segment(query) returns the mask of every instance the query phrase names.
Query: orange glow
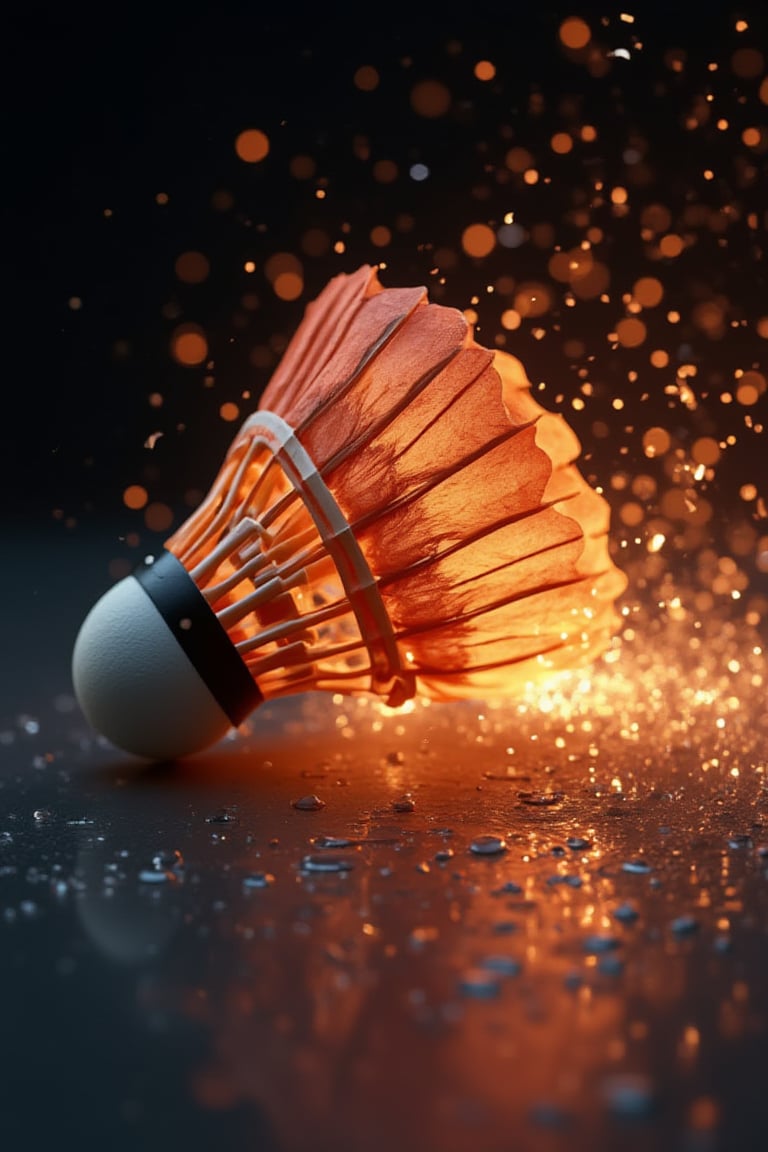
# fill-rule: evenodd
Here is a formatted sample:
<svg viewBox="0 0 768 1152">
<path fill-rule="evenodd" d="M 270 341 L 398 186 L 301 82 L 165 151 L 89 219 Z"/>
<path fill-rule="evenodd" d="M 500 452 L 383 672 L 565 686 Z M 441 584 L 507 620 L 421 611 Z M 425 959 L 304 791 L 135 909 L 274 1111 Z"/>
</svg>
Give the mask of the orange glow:
<svg viewBox="0 0 768 1152">
<path fill-rule="evenodd" d="M 411 91 L 410 99 L 413 110 L 419 115 L 426 118 L 437 118 L 446 114 L 450 108 L 452 100 L 449 88 L 440 81 L 428 79 L 416 83 Z"/>
<path fill-rule="evenodd" d="M 671 445 L 671 438 L 666 429 L 659 427 L 654 427 L 647 430 L 643 437 L 643 446 L 646 456 L 651 457 L 661 456 L 668 452 Z"/>
<path fill-rule="evenodd" d="M 663 236 L 659 243 L 659 250 L 664 257 L 671 258 L 677 257 L 683 250 L 684 244 L 680 236 L 671 233 Z"/>
<path fill-rule="evenodd" d="M 557 154 L 563 155 L 572 151 L 573 147 L 573 139 L 567 132 L 559 132 L 552 136 L 550 143 L 552 150 Z"/>
<path fill-rule="evenodd" d="M 495 78 L 496 74 L 496 68 L 489 60 L 482 60 L 477 62 L 474 68 L 474 74 L 477 79 L 486 82 Z"/>
<path fill-rule="evenodd" d="M 258 129 L 249 129 L 240 133 L 235 140 L 235 150 L 240 159 L 248 163 L 258 163 L 265 159 L 270 149 L 269 139 L 265 133 Z"/>
<path fill-rule="evenodd" d="M 640 219 L 641 225 L 643 229 L 656 234 L 665 232 L 670 228 L 672 219 L 670 211 L 665 205 L 659 204 L 652 204 L 643 209 Z"/>
<path fill-rule="evenodd" d="M 376 68 L 367 65 L 363 65 L 356 70 L 353 80 L 354 84 L 359 90 L 369 92 L 375 90 L 378 86 L 380 82 L 380 77 Z"/>
<path fill-rule="evenodd" d="M 505 158 L 505 165 L 512 171 L 518 173 L 522 173 L 532 165 L 533 161 L 533 156 L 527 149 L 520 147 L 515 147 L 508 151 Z"/>
<path fill-rule="evenodd" d="M 706 465 L 713 465 L 720 459 L 721 451 L 719 444 L 713 437 L 700 437 L 694 443 L 691 450 L 692 458 L 698 463 Z"/>
<path fill-rule="evenodd" d="M 316 162 L 313 157 L 305 155 L 297 155 L 291 158 L 289 166 L 289 171 L 294 178 L 300 180 L 308 180 L 313 178 L 316 172 Z"/>
<path fill-rule="evenodd" d="M 639 319 L 630 317 L 620 320 L 616 326 L 616 332 L 619 342 L 623 347 L 632 348 L 636 347 L 643 343 L 646 338 L 647 332 L 645 324 Z"/>
<path fill-rule="evenodd" d="M 225 402 L 220 407 L 219 414 L 222 419 L 227 422 L 232 422 L 238 419 L 240 412 L 239 406 L 233 402 Z"/>
<path fill-rule="evenodd" d="M 559 36 L 562 43 L 565 47 L 575 50 L 584 48 L 591 41 L 591 30 L 585 21 L 577 17 L 569 17 L 561 23 L 559 30 Z"/>
<path fill-rule="evenodd" d="M 148 498 L 148 494 L 145 488 L 140 485 L 131 485 L 123 492 L 123 501 L 126 506 L 133 510 L 139 510 L 147 504 Z"/>
<path fill-rule="evenodd" d="M 145 524 L 148 529 L 153 532 L 165 532 L 169 530 L 173 521 L 173 513 L 170 507 L 163 503 L 156 502 L 148 505 L 145 510 L 144 515 Z"/>
<path fill-rule="evenodd" d="M 182 325 L 176 329 L 171 338 L 171 351 L 174 358 L 178 363 L 188 366 L 198 365 L 206 360 L 208 353 L 208 344 L 204 332 L 194 325 Z"/>
<path fill-rule="evenodd" d="M 736 390 L 736 398 L 739 403 L 745 406 L 751 406 L 757 403 L 760 397 L 766 390 L 766 379 L 761 373 L 754 371 L 744 373 L 738 382 Z"/>
<path fill-rule="evenodd" d="M 273 281 L 273 288 L 276 295 L 281 299 L 288 301 L 297 299 L 301 296 L 304 286 L 303 276 L 295 271 L 285 271 L 277 274 Z"/>
<path fill-rule="evenodd" d="M 196 251 L 188 251 L 181 254 L 175 261 L 175 273 L 178 279 L 186 283 L 195 284 L 202 283 L 208 276 L 210 269 L 209 261 L 205 255 Z"/>
<path fill-rule="evenodd" d="M 463 231 L 461 240 L 463 249 L 468 255 L 480 258 L 488 255 L 496 245 L 496 236 L 493 230 L 487 225 L 478 223 L 469 226 Z"/>
<path fill-rule="evenodd" d="M 662 282 L 653 277 L 644 277 L 637 280 L 633 287 L 632 294 L 637 301 L 644 307 L 648 308 L 657 306 L 662 301 L 664 293 Z"/>
<path fill-rule="evenodd" d="M 376 247 L 386 247 L 391 243 L 392 237 L 390 229 L 385 226 L 375 226 L 370 233 L 370 239 L 372 244 Z"/>
<path fill-rule="evenodd" d="M 293 275 L 303 280 L 303 266 L 301 262 L 292 252 L 278 252 L 269 257 L 264 264 L 264 273 L 266 277 L 274 286 L 278 278 L 283 275 Z"/>
<path fill-rule="evenodd" d="M 744 79 L 753 79 L 762 75 L 765 70 L 765 59 L 763 54 L 760 50 L 749 47 L 744 47 L 736 50 L 731 57 L 731 68 L 734 74 Z"/>
<path fill-rule="evenodd" d="M 386 159 L 382 159 L 375 162 L 373 166 L 373 175 L 376 182 L 384 184 L 392 183 L 397 180 L 399 172 L 397 164 L 393 161 Z"/>
<path fill-rule="evenodd" d="M 551 291 L 544 283 L 530 282 L 520 286 L 514 297 L 514 306 L 517 312 L 523 317 L 537 317 L 542 316 L 548 312 L 552 303 Z"/>
<path fill-rule="evenodd" d="M 321 228 L 310 228 L 301 236 L 301 249 L 307 256 L 318 257 L 325 255 L 330 249 L 330 238 L 327 232 Z"/>
<path fill-rule="evenodd" d="M 502 313 L 501 320 L 502 325 L 506 330 L 511 331 L 515 330 L 521 326 L 521 316 L 515 309 L 507 309 Z"/>
</svg>

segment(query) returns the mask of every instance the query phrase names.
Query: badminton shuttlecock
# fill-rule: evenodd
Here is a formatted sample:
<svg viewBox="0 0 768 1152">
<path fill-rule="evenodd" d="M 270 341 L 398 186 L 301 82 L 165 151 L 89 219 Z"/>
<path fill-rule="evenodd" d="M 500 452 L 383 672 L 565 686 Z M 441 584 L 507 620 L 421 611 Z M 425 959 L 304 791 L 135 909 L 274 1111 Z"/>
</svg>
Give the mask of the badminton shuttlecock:
<svg viewBox="0 0 768 1152">
<path fill-rule="evenodd" d="M 76 693 L 89 723 L 119 747 L 150 759 L 174 759 L 210 745 L 243 720 L 262 700 L 310 690 L 377 694 L 394 707 L 416 694 L 435 699 L 511 694 L 547 671 L 580 665 L 604 651 L 617 627 L 615 602 L 626 582 L 608 554 L 609 505 L 584 479 L 575 464 L 581 446 L 563 418 L 545 411 L 534 399 L 520 361 L 477 345 L 462 312 L 430 303 L 424 288 L 383 288 L 372 267 L 333 278 L 307 312 L 254 414 L 240 428 L 209 494 L 161 552 L 104 594 L 83 623 L 74 649 L 73 670 Z"/>
</svg>

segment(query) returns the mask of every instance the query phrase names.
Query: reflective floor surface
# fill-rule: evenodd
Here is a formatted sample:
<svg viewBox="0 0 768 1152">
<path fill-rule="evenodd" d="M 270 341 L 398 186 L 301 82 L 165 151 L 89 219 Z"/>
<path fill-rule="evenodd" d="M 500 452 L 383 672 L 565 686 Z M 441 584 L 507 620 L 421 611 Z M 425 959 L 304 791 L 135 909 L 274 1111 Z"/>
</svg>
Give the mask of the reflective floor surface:
<svg viewBox="0 0 768 1152">
<path fill-rule="evenodd" d="M 68 548 L 49 565 L 50 541 L 27 542 L 30 577 L 18 600 L 49 638 L 48 654 L 21 648 L 24 611 L 9 619 L 0 746 L 0 915 L 3 1023 L 2 1125 L 8 1148 L 76 1147 L 82 1149 L 410 1150 L 679 1149 L 683 1152 L 763 1148 L 768 1014 L 768 854 L 764 654 L 758 638 L 721 620 L 693 627 L 677 612 L 631 630 L 601 666 L 517 702 L 434 706 L 394 714 L 373 703 L 307 696 L 263 707 L 245 731 L 184 765 L 148 766 L 125 758 L 90 733 L 71 697 L 67 660 L 71 638 L 97 587 L 99 567 Z"/>
</svg>

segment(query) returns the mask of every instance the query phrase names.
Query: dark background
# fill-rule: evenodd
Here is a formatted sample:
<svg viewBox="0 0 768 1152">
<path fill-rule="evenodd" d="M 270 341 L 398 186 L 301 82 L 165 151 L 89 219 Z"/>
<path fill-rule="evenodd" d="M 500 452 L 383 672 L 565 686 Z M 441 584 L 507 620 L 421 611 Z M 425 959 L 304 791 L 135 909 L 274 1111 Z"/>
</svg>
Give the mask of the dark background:
<svg viewBox="0 0 768 1152">
<path fill-rule="evenodd" d="M 385 258 L 390 282 L 429 282 L 435 247 L 459 249 L 457 265 L 448 271 L 443 301 L 464 308 L 476 289 L 501 272 L 546 279 L 548 252 L 528 244 L 476 262 L 462 255 L 457 240 L 470 220 L 498 220 L 511 202 L 523 224 L 552 221 L 557 244 L 573 240 L 566 221 L 574 188 L 599 174 L 611 185 L 626 176 L 621 153 L 633 132 L 649 142 L 652 183 L 633 194 L 631 222 L 609 219 L 604 249 L 616 295 L 645 271 L 636 215 L 643 202 L 666 202 L 674 214 L 692 197 L 715 204 L 737 195 L 741 212 L 762 208 L 760 181 L 734 191 L 734 133 L 683 132 L 681 119 L 707 84 L 735 128 L 760 110 L 754 81 L 735 86 L 726 64 L 729 49 L 762 42 L 766 19 L 758 5 L 748 10 L 749 33 L 739 38 L 732 24 L 746 10 L 725 5 L 642 6 L 631 29 L 644 43 L 631 62 L 617 60 L 604 77 L 594 77 L 558 45 L 557 28 L 570 8 L 475 3 L 469 11 L 441 7 L 438 21 L 396 5 L 370 13 L 302 7 L 281 13 L 259 5 L 111 9 L 101 15 L 37 5 L 13 16 L 14 33 L 6 42 L 5 156 L 6 236 L 13 258 L 7 278 L 5 406 L 7 437 L 5 498 L 12 513 L 45 517 L 57 506 L 70 516 L 119 514 L 122 487 L 141 478 L 146 434 L 162 426 L 166 436 L 155 456 L 156 494 L 175 505 L 189 484 L 206 484 L 232 431 L 214 418 L 219 404 L 249 386 L 255 397 L 270 374 L 247 363 L 251 345 L 291 334 L 305 305 L 333 273 Z M 732 231 L 727 252 L 698 244 L 685 264 L 665 270 L 669 297 L 690 298 L 694 278 L 706 279 L 747 317 L 758 307 L 764 279 L 746 235 Z M 553 184 L 531 189 L 494 182 L 507 148 L 518 143 L 543 160 L 549 135 L 562 126 L 564 97 L 579 104 L 578 118 L 599 126 L 599 145 L 552 164 Z M 305 259 L 305 294 L 293 303 L 277 301 L 262 278 L 263 261 L 274 251 L 296 251 L 306 228 L 323 227 L 334 242 L 349 224 L 345 253 Z M 204 325 L 216 365 L 216 387 L 203 395 L 200 369 L 177 369 L 168 356 L 168 334 L 181 319 Z M 551 340 L 537 344 L 525 323 L 514 339 L 533 379 L 556 373 L 573 389 L 573 372 Z M 578 310 L 581 329 L 601 357 L 606 395 L 613 394 L 638 352 L 611 361 L 602 346 L 609 318 L 587 307 Z M 415 115 L 408 101 L 413 82 L 436 76 L 452 89 L 452 110 L 434 121 Z M 245 165 L 233 152 L 236 133 L 252 125 L 266 131 L 273 147 L 263 164 Z M 172 270 L 177 256 L 191 247 L 209 256 L 211 276 L 200 286 L 179 285 Z M 401 173 L 393 184 L 379 184 L 352 150 L 355 136 L 366 137 L 372 157 L 394 158 Z M 391 224 L 400 211 L 410 211 L 415 225 L 384 250 L 373 248 L 367 237 L 373 223 Z M 330 191 L 324 203 L 314 199 L 315 182 L 293 179 L 288 163 L 298 153 L 312 156 Z M 616 11 L 603 29 L 590 5 L 577 8 L 609 49 L 629 41 Z M 352 75 L 361 64 L 374 64 L 382 79 L 375 93 L 356 90 Z M 232 321 L 244 291 L 256 292 L 261 305 L 238 331 Z M 473 63 L 484 57 L 497 64 L 496 81 L 482 85 L 472 75 Z M 679 77 L 664 67 L 665 52 L 684 49 L 689 63 Z M 709 341 L 693 355 L 728 361 L 733 353 Z M 406 167 L 420 159 L 432 173 L 421 185 L 409 179 Z M 215 212 L 210 198 L 220 188 L 232 193 L 232 210 Z M 167 398 L 160 416 L 148 411 L 147 395 L 157 389 Z M 499 321 L 489 316 L 479 336 L 491 342 Z M 697 177 L 706 162 L 718 171 L 710 187 Z M 543 111 L 530 115 L 531 93 L 542 96 Z M 254 258 L 258 272 L 249 278 L 241 268 L 245 259 Z M 171 301 L 179 314 L 172 324 L 162 313 Z M 84 301 L 78 314 L 67 305 L 72 295 Z M 707 77 L 708 60 L 720 61 L 719 73 Z M 121 360 L 114 355 L 118 340 L 128 346 Z M 165 208 L 154 201 L 160 191 L 170 198 Z"/>
</svg>

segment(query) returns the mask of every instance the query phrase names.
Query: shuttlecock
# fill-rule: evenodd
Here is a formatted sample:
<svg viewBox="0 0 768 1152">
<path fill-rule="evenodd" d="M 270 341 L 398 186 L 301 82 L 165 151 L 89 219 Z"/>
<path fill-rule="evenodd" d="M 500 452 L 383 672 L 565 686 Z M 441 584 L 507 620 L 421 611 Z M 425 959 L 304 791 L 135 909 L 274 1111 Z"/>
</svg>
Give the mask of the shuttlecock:
<svg viewBox="0 0 768 1152">
<path fill-rule="evenodd" d="M 73 679 L 81 706 L 91 725 L 122 749 L 150 759 L 175 759 L 210 745 L 243 720 L 262 700 L 310 690 L 376 694 L 395 707 L 416 694 L 436 699 L 510 694 L 546 672 L 591 661 L 608 646 L 618 622 L 615 603 L 627 583 L 609 555 L 609 505 L 585 480 L 575 464 L 581 445 L 563 417 L 545 411 L 532 396 L 524 368 L 512 355 L 480 347 L 461 311 L 429 303 L 425 288 L 383 288 L 374 268 L 335 277 L 310 306 L 254 414 L 240 428 L 209 494 L 158 556 L 108 590 L 83 623 L 74 648 Z"/>
</svg>

